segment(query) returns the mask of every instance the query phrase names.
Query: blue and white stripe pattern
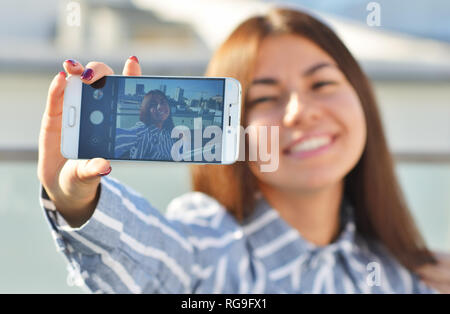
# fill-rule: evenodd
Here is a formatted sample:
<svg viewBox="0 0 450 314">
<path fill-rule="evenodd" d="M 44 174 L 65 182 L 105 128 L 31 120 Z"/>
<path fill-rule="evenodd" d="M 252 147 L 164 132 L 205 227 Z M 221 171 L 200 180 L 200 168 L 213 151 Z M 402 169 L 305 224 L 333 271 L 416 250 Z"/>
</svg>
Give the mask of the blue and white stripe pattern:
<svg viewBox="0 0 450 314">
<path fill-rule="evenodd" d="M 72 274 L 91 291 L 97 293 L 431 293 L 436 292 L 420 281 L 418 277 L 403 267 L 380 245 L 376 245 L 365 240 L 356 232 L 351 207 L 345 200 L 342 206 L 342 229 L 339 238 L 331 244 L 323 247 L 316 247 L 301 237 L 299 233 L 285 222 L 273 208 L 262 198 L 258 200 L 253 214 L 242 224 L 238 223 L 220 203 L 205 194 L 198 192 L 190 192 L 172 200 L 164 215 L 149 204 L 147 200 L 130 188 L 111 177 L 102 177 L 99 203 L 89 221 L 79 228 L 71 228 L 56 210 L 45 190 L 41 188 L 41 203 L 49 223 L 58 248 L 67 257 Z M 380 272 L 378 281 L 369 280 L 372 269 L 367 266 L 376 263 L 379 267 Z"/>
<path fill-rule="evenodd" d="M 125 153 L 129 151 L 130 153 L 130 159 L 159 160 L 163 160 L 168 161 L 173 160 L 171 156 L 171 149 L 176 140 L 171 138 L 171 131 L 164 128 L 161 129 L 153 125 L 146 125 L 139 121 L 134 127 L 128 129 L 116 128 L 115 147 L 115 158 L 119 158 Z"/>
</svg>

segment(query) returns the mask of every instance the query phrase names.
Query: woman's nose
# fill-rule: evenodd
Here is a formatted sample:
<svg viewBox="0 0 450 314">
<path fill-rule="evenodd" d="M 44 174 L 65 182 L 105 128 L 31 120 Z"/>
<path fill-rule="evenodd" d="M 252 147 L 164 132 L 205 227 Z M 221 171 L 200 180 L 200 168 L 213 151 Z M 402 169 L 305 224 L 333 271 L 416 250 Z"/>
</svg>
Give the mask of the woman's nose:
<svg viewBox="0 0 450 314">
<path fill-rule="evenodd" d="M 301 115 L 302 109 L 303 111 L 302 105 L 299 100 L 298 95 L 297 93 L 291 93 L 289 97 L 289 100 L 286 106 L 286 107 L 283 119 L 283 124 L 287 126 L 292 126 L 296 125 L 299 121 Z"/>
<path fill-rule="evenodd" d="M 317 120 L 320 114 L 318 108 L 315 108 L 315 104 L 308 104 L 304 101 L 301 101 L 298 93 L 294 92 L 290 95 L 285 111 L 283 118 L 283 124 L 287 127 L 292 127 L 302 124 L 313 122 L 313 120 Z"/>
</svg>

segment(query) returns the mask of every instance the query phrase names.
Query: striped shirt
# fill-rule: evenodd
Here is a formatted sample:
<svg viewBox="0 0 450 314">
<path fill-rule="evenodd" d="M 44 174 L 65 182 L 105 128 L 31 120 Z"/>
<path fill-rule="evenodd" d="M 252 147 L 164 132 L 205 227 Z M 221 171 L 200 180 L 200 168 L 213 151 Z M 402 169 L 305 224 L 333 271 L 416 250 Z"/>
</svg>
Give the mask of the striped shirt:
<svg viewBox="0 0 450 314">
<path fill-rule="evenodd" d="M 382 246 L 365 240 L 356 232 L 352 206 L 344 200 L 341 207 L 341 230 L 337 240 L 328 245 L 320 247 L 313 245 L 301 236 L 296 229 L 290 227 L 268 203 L 263 197 L 259 198 L 252 214 L 241 224 L 216 200 L 201 192 L 189 192 L 172 200 L 164 214 L 150 205 L 146 199 L 130 188 L 111 177 L 102 177 L 98 204 L 92 217 L 80 228 L 71 228 L 57 211 L 41 186 L 41 204 L 58 248 L 67 258 L 71 274 L 91 292 L 106 293 L 434 293 L 418 277 L 399 264 Z"/>
<path fill-rule="evenodd" d="M 171 149 L 176 140 L 171 138 L 171 131 L 164 128 L 161 129 L 153 125 L 146 125 L 140 121 L 133 127 L 129 129 L 116 128 L 115 149 L 115 158 L 121 157 L 126 154 L 127 159 L 166 160 L 172 160 L 171 153 Z"/>
</svg>

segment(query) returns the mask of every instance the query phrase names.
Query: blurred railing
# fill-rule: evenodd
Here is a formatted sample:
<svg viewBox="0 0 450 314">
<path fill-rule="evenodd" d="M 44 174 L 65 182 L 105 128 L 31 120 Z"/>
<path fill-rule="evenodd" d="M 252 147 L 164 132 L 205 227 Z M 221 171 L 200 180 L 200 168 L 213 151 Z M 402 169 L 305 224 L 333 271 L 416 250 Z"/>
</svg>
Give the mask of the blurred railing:
<svg viewBox="0 0 450 314">
<path fill-rule="evenodd" d="M 439 163 L 450 163 L 450 153 L 435 153 L 413 152 L 393 152 L 394 161 L 402 163 L 406 162 L 421 163 L 430 163 L 434 164 Z M 38 151 L 35 149 L 10 149 L 0 148 L 0 161 L 37 161 L 38 157 Z"/>
</svg>

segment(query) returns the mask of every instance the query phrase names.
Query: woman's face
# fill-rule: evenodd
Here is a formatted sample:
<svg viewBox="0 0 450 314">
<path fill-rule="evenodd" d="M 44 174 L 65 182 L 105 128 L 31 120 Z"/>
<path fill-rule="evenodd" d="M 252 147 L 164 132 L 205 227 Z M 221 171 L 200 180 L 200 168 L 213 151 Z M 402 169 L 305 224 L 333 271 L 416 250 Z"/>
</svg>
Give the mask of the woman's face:
<svg viewBox="0 0 450 314">
<path fill-rule="evenodd" d="M 161 98 L 157 98 L 156 100 L 156 104 L 152 105 L 149 110 L 152 122 L 155 123 L 160 123 L 164 121 L 168 118 L 170 113 L 170 109 L 166 99 Z"/>
<path fill-rule="evenodd" d="M 263 42 L 257 60 L 255 73 L 247 94 L 247 122 L 249 126 L 279 126 L 279 166 L 275 172 L 261 172 L 260 167 L 261 162 L 250 162 L 250 168 L 261 183 L 274 187 L 295 192 L 310 192 L 339 183 L 348 174 L 358 161 L 364 148 L 366 139 L 366 126 L 363 110 L 357 94 L 330 56 L 310 40 L 294 35 L 280 35 L 266 38 Z M 268 135 L 269 142 L 266 147 L 271 150 L 270 135 Z M 272 156 L 277 152 L 269 152 Z"/>
</svg>

